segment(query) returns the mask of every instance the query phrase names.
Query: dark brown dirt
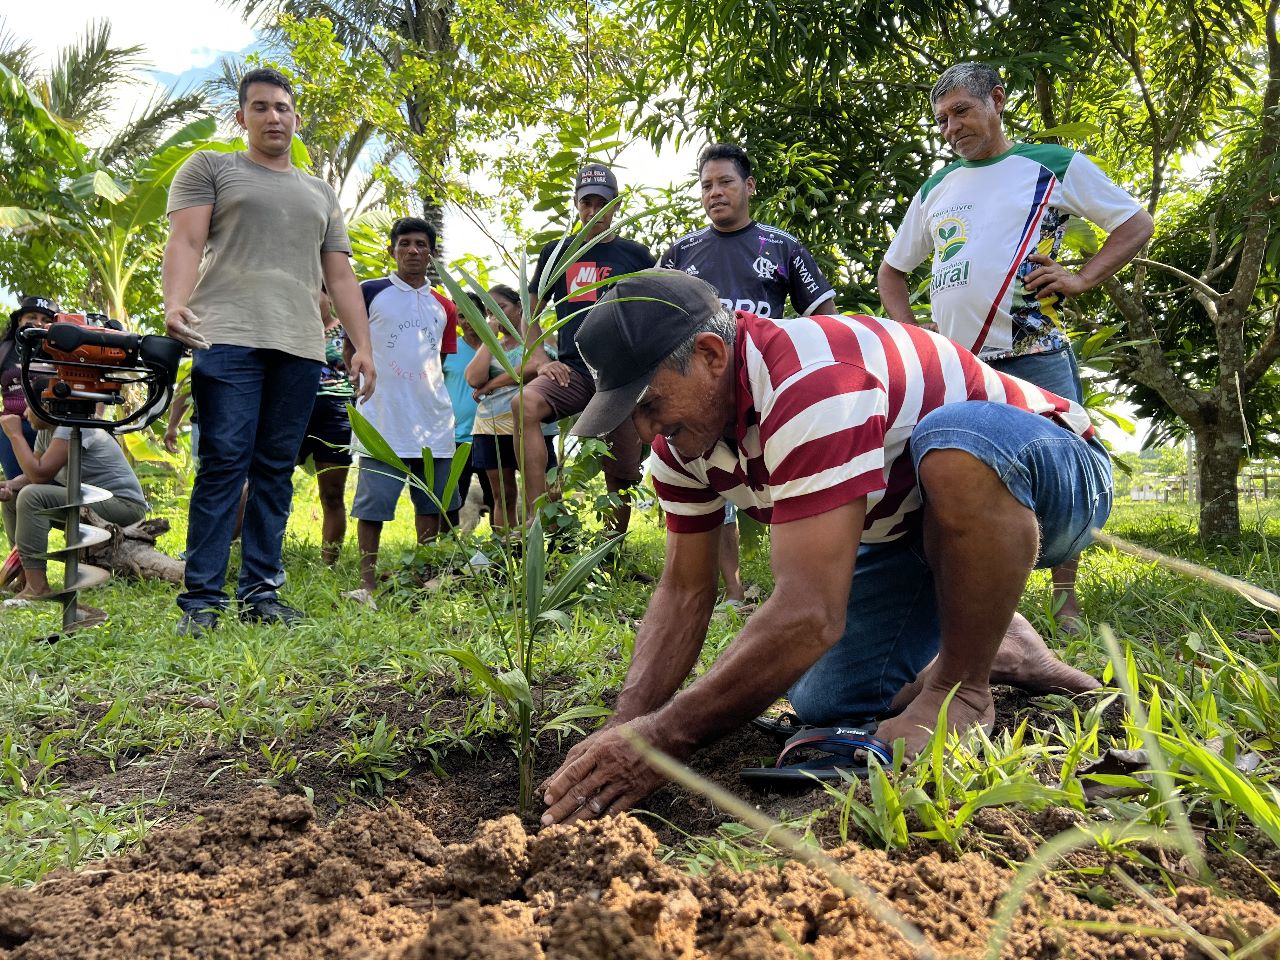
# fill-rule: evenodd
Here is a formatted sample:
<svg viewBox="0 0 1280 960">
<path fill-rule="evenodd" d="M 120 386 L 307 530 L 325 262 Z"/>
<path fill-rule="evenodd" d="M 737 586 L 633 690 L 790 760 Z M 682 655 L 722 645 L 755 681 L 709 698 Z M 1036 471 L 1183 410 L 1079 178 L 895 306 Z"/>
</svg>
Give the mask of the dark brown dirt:
<svg viewBox="0 0 1280 960">
<path fill-rule="evenodd" d="M 163 795 L 165 806 L 158 811 L 168 826 L 187 824 L 204 807 L 241 801 L 268 780 L 270 770 L 255 743 L 232 751 L 211 745 L 118 758 L 114 766 L 98 756 L 73 754 L 56 772 L 65 788 L 93 796 L 96 802 L 118 806 Z M 514 814 L 519 777 L 509 743 L 499 739 L 481 739 L 473 742 L 474 752 L 454 748 L 433 765 L 425 755 L 417 760 L 408 776 L 387 785 L 386 797 L 427 827 L 444 844 L 470 841 L 480 823 Z M 313 759 L 297 772 L 296 783 L 278 785 L 284 791 L 310 787 L 320 819 L 327 821 L 351 804 L 350 779 L 326 765 L 325 758 L 348 734 L 340 720 L 357 709 L 403 730 L 423 723 L 448 726 L 458 709 L 457 692 L 443 684 L 417 699 L 396 686 L 369 689 L 358 704 L 349 705 L 289 748 L 302 757 L 314 750 Z M 746 789 L 737 776 L 741 768 L 771 763 L 778 750 L 777 740 L 749 726 L 694 755 L 690 766 L 705 777 L 746 798 L 774 819 L 802 818 L 825 803 L 815 791 L 771 793 Z M 964 844 L 998 862 L 1022 862 L 1041 843 L 1083 819 L 1071 809 L 1052 808 L 1039 814 L 1004 809 L 980 811 Z M 1280 851 L 1245 823 L 1239 827 L 1236 847 L 1248 855 L 1222 853 L 1212 844 L 1207 851 L 1208 862 L 1223 891 L 1280 909 L 1280 899 L 1268 879 L 1280 878 Z M 702 795 L 670 785 L 648 798 L 637 815 L 668 846 L 682 850 L 686 838 L 711 834 L 728 818 Z M 997 726 L 1012 729 L 1025 715 L 1035 727 L 1050 725 L 1052 703 L 997 687 Z M 1106 864 L 1097 852 L 1081 851 L 1067 856 L 1063 866 L 1079 875 L 1078 890 L 1099 887 L 1095 874 Z M 554 772 L 573 741 L 544 738 L 539 748 L 538 781 Z M 915 838 L 908 849 L 889 858 L 910 862 L 933 853 L 954 861 L 956 853 L 941 845 Z M 829 816 L 812 824 L 815 835 L 826 845 L 840 844 L 836 817 Z M 1155 848 L 1150 858 L 1171 873 L 1179 871 Z M 1119 724 L 1121 707 L 1117 702 L 1106 712 L 1105 722 Z M 540 807 L 524 819 L 525 829 L 536 831 Z M 1103 880 L 1104 893 L 1124 899 L 1125 892 Z M 1160 879 L 1158 870 L 1136 874 L 1154 883 Z M 381 805 L 385 800 L 367 796 L 361 799 Z M 868 841 L 854 829 L 850 838 Z M 861 800 L 870 800 L 864 786 Z"/>
<path fill-rule="evenodd" d="M 291 782 L 276 783 L 256 740 L 230 749 L 210 743 L 153 752 L 139 747 L 108 761 L 98 754 L 71 752 L 55 772 L 62 787 L 111 807 L 163 798 L 162 816 L 170 825 L 188 822 L 205 805 L 240 801 L 257 787 L 309 788 L 319 813 L 332 817 L 354 799 L 381 802 L 377 796 L 352 797 L 351 777 L 327 761 L 351 735 L 343 721 L 356 711 L 404 731 L 420 725 L 444 730 L 462 726 L 459 692 L 444 681 L 415 698 L 397 686 L 371 687 L 309 733 L 283 746 L 302 761 Z M 456 746 L 436 760 L 424 753 L 406 758 L 401 765 L 410 774 L 385 786 L 385 796 L 414 813 L 447 843 L 469 839 L 478 822 L 514 813 L 519 777 L 509 741 L 481 736 L 472 741 L 472 752 Z M 742 767 L 771 763 L 778 750 L 776 740 L 749 727 L 698 754 L 692 766 L 704 775 L 734 790 L 742 789 L 737 774 Z M 678 842 L 683 835 L 709 832 L 725 820 L 724 815 L 699 795 L 671 788 L 657 792 L 645 805 L 664 842 Z M 539 746 L 538 780 L 555 772 L 572 742 L 545 736 Z M 793 795 L 765 800 L 761 807 L 777 817 L 807 809 L 805 801 Z M 89 719 L 100 719 L 111 704 L 83 704 L 82 711 Z M 552 678 L 546 685 L 569 684 L 572 678 Z M 205 701 L 197 709 L 217 708 L 209 698 L 192 698 Z"/>
<path fill-rule="evenodd" d="M 493 741 L 480 743 L 481 751 L 472 757 L 457 750 L 440 760 L 445 778 L 423 773 L 395 783 L 388 795 L 428 825 L 440 837 L 449 841 L 469 839 L 478 821 L 513 813 L 518 789 L 518 771 L 509 745 Z M 665 843 L 679 842 L 686 835 L 708 833 L 726 820 L 725 815 L 701 795 L 675 787 L 665 787 L 644 801 L 644 816 Z M 737 733 L 696 754 L 691 763 L 693 770 L 739 794 L 743 788 L 737 773 L 743 768 L 772 762 L 779 749 L 776 740 L 748 726 Z M 556 742 L 545 737 L 537 756 L 536 782 L 541 782 L 556 771 L 573 741 Z M 783 796 L 754 798 L 768 814 L 780 818 L 813 808 L 809 802 L 793 793 Z M 526 820 L 526 827 L 535 828 L 541 808 Z"/>
<path fill-rule="evenodd" d="M 528 833 L 513 815 L 483 823 L 466 843 L 445 844 L 424 824 L 399 808 L 353 812 L 323 827 L 305 799 L 260 789 L 236 805 L 215 807 L 187 826 L 156 831 L 137 852 L 76 873 L 57 872 L 30 890 L 0 890 L 0 956 L 14 960 L 160 960 L 311 960 L 316 957 L 372 960 L 461 960 L 465 958 L 602 960 L 858 958 L 911 960 L 917 954 L 817 872 L 797 864 L 736 874 L 720 866 L 694 878 L 657 859 L 658 839 L 650 829 L 631 816 Z M 989 937 L 993 915 L 1012 874 L 974 854 L 948 862 L 932 854 L 908 862 L 850 845 L 832 854 L 884 898 L 943 956 L 980 957 Z M 1203 956 L 1182 937 L 1129 932 L 1172 927 L 1168 916 L 1146 906 L 1098 907 L 1054 886 L 1039 883 L 1023 901 L 1003 958 L 1190 958 Z M 1280 917 L 1261 902 L 1222 900 L 1199 888 L 1187 887 L 1159 901 L 1199 933 L 1237 947 L 1280 923 Z"/>
</svg>

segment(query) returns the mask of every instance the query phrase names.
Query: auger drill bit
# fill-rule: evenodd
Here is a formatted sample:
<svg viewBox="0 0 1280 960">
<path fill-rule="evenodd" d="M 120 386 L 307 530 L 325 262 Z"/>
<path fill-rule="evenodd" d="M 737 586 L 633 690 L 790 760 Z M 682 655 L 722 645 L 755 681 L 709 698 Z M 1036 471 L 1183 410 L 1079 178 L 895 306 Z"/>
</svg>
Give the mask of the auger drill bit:
<svg viewBox="0 0 1280 960">
<path fill-rule="evenodd" d="M 82 528 L 80 524 L 80 508 L 111 499 L 111 491 L 81 483 L 82 428 L 71 427 L 66 468 L 67 501 L 65 506 L 40 511 L 42 515 L 62 520 L 65 533 L 65 546 L 42 555 L 45 560 L 61 561 L 64 565 L 63 588 L 39 599 L 61 602 L 63 606 L 63 633 L 70 632 L 78 627 L 77 602 L 79 591 L 96 587 L 106 582 L 112 576 L 107 570 L 80 562 L 80 553 L 85 549 L 111 539 L 109 530 L 91 526 Z"/>
</svg>

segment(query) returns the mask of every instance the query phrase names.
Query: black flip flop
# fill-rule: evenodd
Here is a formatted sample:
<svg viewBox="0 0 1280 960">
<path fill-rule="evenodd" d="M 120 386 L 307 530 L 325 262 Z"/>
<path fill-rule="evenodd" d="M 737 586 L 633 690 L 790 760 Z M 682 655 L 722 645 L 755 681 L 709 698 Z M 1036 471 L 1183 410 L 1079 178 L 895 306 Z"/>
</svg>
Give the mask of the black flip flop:
<svg viewBox="0 0 1280 960">
<path fill-rule="evenodd" d="M 777 717 L 761 716 L 754 719 L 750 722 L 751 726 L 770 735 L 775 737 L 784 742 L 804 730 L 813 729 L 813 728 L 803 724 L 795 714 L 790 712 L 784 712 Z"/>
<path fill-rule="evenodd" d="M 843 780 L 842 772 L 860 778 L 867 776 L 866 755 L 874 755 L 882 766 L 892 763 L 892 751 L 889 745 L 876 738 L 866 728 L 850 726 L 805 727 L 788 739 L 774 767 L 746 768 L 739 772 L 743 782 L 764 786 L 812 784 L 816 781 L 838 782 Z M 787 758 L 806 753 L 817 753 L 808 759 L 786 764 Z"/>
</svg>

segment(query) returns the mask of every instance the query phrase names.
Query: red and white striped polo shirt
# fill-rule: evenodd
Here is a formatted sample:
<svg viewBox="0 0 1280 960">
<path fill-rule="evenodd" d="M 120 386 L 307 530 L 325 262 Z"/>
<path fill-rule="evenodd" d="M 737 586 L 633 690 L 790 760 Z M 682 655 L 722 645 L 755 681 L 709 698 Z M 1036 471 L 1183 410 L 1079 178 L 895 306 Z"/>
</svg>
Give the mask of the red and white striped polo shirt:
<svg viewBox="0 0 1280 960">
<path fill-rule="evenodd" d="M 722 439 L 709 455 L 685 462 L 660 436 L 655 438 L 651 463 L 654 486 L 666 513 L 668 529 L 680 533 L 705 532 L 721 523 L 726 499 L 761 523 L 783 523 L 821 514 L 866 496 L 868 506 L 862 542 L 895 540 L 907 530 L 907 518 L 922 506 L 915 471 L 906 447 L 914 427 L 926 414 L 943 405 L 974 400 L 1000 402 L 1047 417 L 1084 438 L 1094 435 L 1090 420 L 1081 406 L 1019 379 L 996 372 L 958 344 L 920 328 L 868 316 L 825 316 L 791 319 L 769 319 L 738 312 L 736 341 L 737 417 L 734 446 Z"/>
</svg>

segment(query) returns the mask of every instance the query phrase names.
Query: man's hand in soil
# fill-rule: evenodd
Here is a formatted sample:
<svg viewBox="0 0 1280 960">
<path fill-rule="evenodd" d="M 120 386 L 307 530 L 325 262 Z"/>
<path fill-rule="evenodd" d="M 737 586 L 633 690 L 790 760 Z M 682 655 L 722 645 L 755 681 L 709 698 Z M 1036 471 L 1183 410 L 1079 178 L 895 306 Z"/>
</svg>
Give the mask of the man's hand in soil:
<svg viewBox="0 0 1280 960">
<path fill-rule="evenodd" d="M 627 728 L 658 749 L 664 749 L 664 740 L 651 717 L 641 717 L 628 723 L 606 728 L 595 733 L 574 748 L 561 766 L 544 785 L 544 801 L 549 808 L 542 818 L 543 825 L 614 815 L 629 809 L 665 782 L 663 776 L 650 767 L 620 731 Z"/>
</svg>

